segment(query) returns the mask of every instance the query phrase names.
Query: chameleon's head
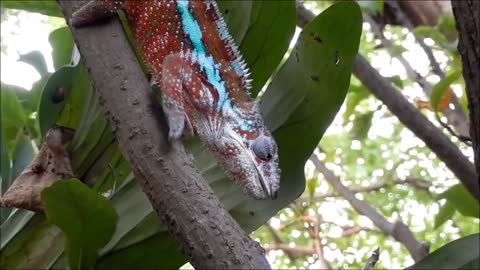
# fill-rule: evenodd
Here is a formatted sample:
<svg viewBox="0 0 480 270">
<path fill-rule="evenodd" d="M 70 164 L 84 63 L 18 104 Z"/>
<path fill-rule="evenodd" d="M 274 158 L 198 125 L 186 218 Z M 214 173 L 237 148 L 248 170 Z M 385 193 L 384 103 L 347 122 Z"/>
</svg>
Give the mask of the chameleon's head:
<svg viewBox="0 0 480 270">
<path fill-rule="evenodd" d="M 220 128 L 216 129 L 216 140 L 209 140 L 215 147 L 209 147 L 213 150 L 229 176 L 242 186 L 245 192 L 256 199 L 276 199 L 280 184 L 280 173 L 276 142 L 265 125 L 257 106 L 256 102 L 251 102 L 248 110 L 243 110 L 240 108 L 232 108 L 229 113 L 224 113 L 224 120 Z"/>
</svg>

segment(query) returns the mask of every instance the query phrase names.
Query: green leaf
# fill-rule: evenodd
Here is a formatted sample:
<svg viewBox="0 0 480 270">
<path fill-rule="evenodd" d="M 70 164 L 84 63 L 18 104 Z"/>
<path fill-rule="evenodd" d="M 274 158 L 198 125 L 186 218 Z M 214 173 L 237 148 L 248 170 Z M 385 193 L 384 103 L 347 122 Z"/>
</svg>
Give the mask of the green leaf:
<svg viewBox="0 0 480 270">
<path fill-rule="evenodd" d="M 74 129 L 80 124 L 83 111 L 89 109 L 94 109 L 84 107 L 85 101 L 88 97 L 89 92 L 91 92 L 90 87 L 90 82 L 87 70 L 83 64 L 78 64 L 73 70 L 72 76 L 68 85 L 70 86 L 70 90 L 67 91 L 65 98 L 65 102 L 61 112 L 56 120 L 56 124 L 61 126 L 70 128 Z"/>
<path fill-rule="evenodd" d="M 6 173 L 9 173 L 8 178 L 2 178 L 1 185 L 2 193 L 3 195 L 13 182 L 30 163 L 34 156 L 35 152 L 31 140 L 21 131 L 19 131 L 13 149 L 11 156 L 11 167 L 9 163 L 8 165 Z M 5 221 L 9 215 L 12 209 L 10 208 L 1 208 L 0 211 L 1 216 L 0 218 L 1 224 Z"/>
<path fill-rule="evenodd" d="M 14 209 L 9 217 L 6 221 L 1 224 L 0 231 L 2 237 L 0 239 L 1 240 L 0 249 L 3 251 L 5 247 L 9 242 L 10 240 L 14 238 L 17 234 L 27 223 L 34 214 L 35 213 L 27 210 L 19 209 Z M 6 269 L 3 266 L 2 269 Z"/>
<path fill-rule="evenodd" d="M 413 34 L 419 37 L 424 38 L 430 38 L 435 41 L 438 45 L 443 46 L 448 44 L 449 42 L 448 41 L 443 34 L 439 32 L 436 28 L 429 26 L 419 26 L 412 30 Z"/>
<path fill-rule="evenodd" d="M 372 124 L 372 120 L 374 112 L 372 111 L 365 113 L 361 114 L 357 114 L 354 121 L 353 122 L 353 126 L 350 132 L 350 138 L 353 139 L 357 140 L 362 141 L 366 139 L 369 131 Z"/>
<path fill-rule="evenodd" d="M 183 265 L 186 261 L 185 257 L 180 253 L 175 241 L 171 238 L 167 232 L 161 232 L 143 241 L 129 247 L 107 255 L 102 257 L 95 269 L 176 269 Z"/>
<path fill-rule="evenodd" d="M 35 154 L 34 148 L 33 148 L 31 140 L 21 132 L 19 132 L 13 149 L 12 158 L 12 164 L 11 179 L 13 180 L 18 177 L 23 170 L 29 165 L 33 158 Z"/>
<path fill-rule="evenodd" d="M 432 91 L 430 98 L 430 102 L 432 106 L 435 110 L 438 110 L 438 107 L 441 100 L 444 95 L 449 89 L 451 84 L 455 82 L 459 79 L 461 75 L 461 71 L 454 71 L 438 82 L 438 83 L 433 86 Z"/>
<path fill-rule="evenodd" d="M 391 82 L 396 86 L 401 89 L 403 89 L 404 85 L 402 79 L 401 80 L 400 76 L 396 75 L 391 77 L 386 77 L 386 79 L 387 79 Z"/>
<path fill-rule="evenodd" d="M 455 207 L 455 209 L 459 211 L 463 216 L 469 216 L 479 218 L 480 216 L 480 206 L 478 202 L 465 188 L 462 184 L 458 184 L 453 186 L 439 196 L 439 198 L 444 198 Z"/>
<path fill-rule="evenodd" d="M 7 221 L 2 227 L 2 249 L 0 253 L 0 269 L 48 269 L 60 255 L 63 251 L 63 241 L 64 237 L 60 230 L 55 226 L 48 222 L 43 214 L 35 214 L 32 212 L 24 210 L 17 210 Z M 9 243 L 4 246 L 4 235 L 7 239 L 5 241 Z M 24 228 L 23 226 L 27 221 L 28 223 Z"/>
<path fill-rule="evenodd" d="M 452 218 L 456 210 L 452 203 L 451 203 L 447 201 L 445 204 L 446 205 L 440 206 L 440 208 L 439 213 L 435 216 L 434 227 L 436 229 L 442 225 L 448 220 Z"/>
<path fill-rule="evenodd" d="M 0 2 L 0 6 L 6 8 L 25 10 L 31 12 L 35 12 L 43 14 L 49 16 L 63 17 L 59 7 L 55 0 L 2 0 Z"/>
<path fill-rule="evenodd" d="M 430 254 L 419 262 L 412 266 L 407 268 L 408 270 L 425 269 L 480 269 L 480 234 L 476 233 L 456 240 L 444 246 Z"/>
<path fill-rule="evenodd" d="M 311 199 L 312 198 L 313 198 L 315 194 L 315 190 L 318 185 L 318 178 L 313 178 L 309 180 L 308 180 L 306 184 L 306 189 Z"/>
<path fill-rule="evenodd" d="M 355 113 L 356 106 L 360 104 L 360 102 L 361 102 L 366 99 L 370 96 L 370 92 L 362 85 L 358 86 L 358 85 L 351 84 L 349 88 L 348 93 L 346 100 L 346 108 L 345 112 L 343 116 L 344 123 L 347 123 L 351 115 Z"/>
<path fill-rule="evenodd" d="M 77 67 L 64 66 L 51 75 L 44 87 L 40 100 L 38 111 L 39 126 L 42 137 L 45 136 L 47 131 L 56 124 L 57 119 L 65 104 L 65 99 L 69 94 L 73 84 L 72 83 Z"/>
<path fill-rule="evenodd" d="M 69 28 L 67 27 L 62 27 L 51 32 L 49 36 L 49 42 L 52 47 L 52 57 L 55 69 L 56 71 L 62 66 L 71 64 L 72 59 L 72 55 L 74 47 L 74 41 Z"/>
<path fill-rule="evenodd" d="M 251 10 L 252 8 L 252 1 L 231 0 L 231 1 L 217 1 L 221 13 L 222 13 L 229 30 L 237 44 L 243 39 L 248 29 Z"/>
<path fill-rule="evenodd" d="M 0 192 L 0 196 L 3 195 L 10 185 L 11 181 L 11 162 L 6 143 L 5 138 L 5 133 L 3 125 L 0 125 L 0 160 L 0 175 L 1 179 Z M 2 214 L 1 224 L 4 220 Z"/>
<path fill-rule="evenodd" d="M 450 15 L 443 15 L 439 17 L 437 27 L 440 32 L 450 41 L 452 41 L 458 38 L 458 33 L 456 28 L 455 21 L 454 17 Z"/>
<path fill-rule="evenodd" d="M 20 56 L 18 61 L 20 61 L 29 64 L 35 68 L 38 73 L 39 73 L 41 77 L 48 73 L 48 70 L 47 65 L 45 59 L 43 55 L 40 51 L 32 51 L 28 53 L 21 55 Z"/>
<path fill-rule="evenodd" d="M 57 181 L 55 184 L 43 191 L 41 195 L 45 208 L 45 212 L 48 220 L 58 226 L 65 234 L 66 238 L 65 251 L 69 260 L 70 269 L 91 269 L 94 265 L 98 255 L 98 251 L 109 241 L 115 230 L 118 218 L 117 214 L 111 203 L 105 198 L 86 186 L 76 179 Z"/>
<path fill-rule="evenodd" d="M 0 118 L 1 124 L 4 129 L 4 139 L 8 149 L 11 140 L 12 141 L 15 139 L 19 130 L 23 128 L 23 127 L 26 122 L 27 117 L 16 95 L 16 87 L 8 85 L 2 83 L 0 93 Z"/>
<path fill-rule="evenodd" d="M 241 44 L 240 49 L 246 62 L 250 68 L 252 81 L 252 96 L 257 94 L 279 64 L 288 48 L 291 39 L 295 31 L 296 23 L 296 10 L 294 1 L 273 1 L 266 0 L 262 1 L 256 1 L 253 3 L 252 12 L 255 11 L 255 15 L 252 14 L 251 19 L 250 26 Z"/>
</svg>

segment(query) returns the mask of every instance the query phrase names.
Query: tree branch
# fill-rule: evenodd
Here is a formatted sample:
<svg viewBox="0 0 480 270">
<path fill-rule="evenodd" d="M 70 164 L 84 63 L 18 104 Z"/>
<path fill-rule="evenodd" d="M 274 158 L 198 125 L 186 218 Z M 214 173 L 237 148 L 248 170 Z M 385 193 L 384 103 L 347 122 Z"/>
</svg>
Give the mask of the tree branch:
<svg viewBox="0 0 480 270">
<path fill-rule="evenodd" d="M 356 198 L 355 194 L 344 185 L 342 184 L 340 179 L 331 171 L 325 166 L 325 164 L 318 159 L 314 153 L 310 158 L 316 168 L 340 195 L 347 200 L 358 213 L 367 217 L 384 233 L 391 236 L 396 240 L 402 243 L 407 249 L 415 261 L 418 261 L 428 254 L 428 247 L 426 244 L 418 242 L 412 233 L 404 223 L 400 222 L 392 223 L 390 222 L 369 205 L 363 201 Z"/>
<path fill-rule="evenodd" d="M 477 182 L 480 182 L 480 72 L 480 16 L 478 11 L 480 8 L 480 3 L 477 1 L 451 1 L 457 29 L 459 33 L 459 39 L 458 50 L 462 59 L 463 75 L 466 85 L 466 91 L 469 104 L 470 118 L 471 123 L 470 130 L 470 135 L 472 139 L 476 167 L 478 175 Z"/>
<path fill-rule="evenodd" d="M 248 236 L 223 207 L 218 199 L 196 169 L 189 154 L 186 153 L 181 142 L 168 143 L 166 134 L 167 130 L 165 119 L 159 116 L 161 111 L 157 106 L 148 82 L 130 46 L 118 20 L 113 20 L 107 23 L 80 29 L 72 29 L 73 35 L 91 76 L 105 114 L 120 146 L 123 155 L 130 165 L 139 183 L 142 187 L 157 214 L 168 229 L 170 235 L 174 237 L 180 249 L 195 268 L 207 269 L 218 268 L 243 268 L 264 269 L 270 267 L 264 255 L 264 251 L 257 242 L 251 240 Z M 59 0 L 60 5 L 67 20 L 85 1 L 77 1 Z"/>
<path fill-rule="evenodd" d="M 473 165 L 446 136 L 411 104 L 400 93 L 373 68 L 364 57 L 358 55 L 354 65 L 353 72 L 372 93 L 387 106 L 390 111 L 408 128 L 419 138 L 437 155 L 465 186 L 474 197 L 480 201 L 479 183 L 476 180 L 478 176 Z"/>
<path fill-rule="evenodd" d="M 373 251 L 372 255 L 369 258 L 366 264 L 362 269 L 363 270 L 370 270 L 374 269 L 375 264 L 378 262 L 379 258 L 379 252 L 380 252 L 378 247 Z"/>
<path fill-rule="evenodd" d="M 476 199 L 480 201 L 480 193 L 478 180 L 478 176 L 473 165 L 446 136 L 412 105 L 393 87 L 391 83 L 381 76 L 377 70 L 373 68 L 363 56 L 358 54 L 353 68 L 353 72 L 372 93 L 387 106 L 390 111 L 408 128 L 430 148 L 446 165 L 464 185 L 467 189 Z M 302 27 L 316 17 L 308 10 L 301 3 L 297 2 L 297 23 Z"/>
<path fill-rule="evenodd" d="M 450 102 L 455 108 L 446 107 L 443 112 L 446 117 L 449 124 L 453 126 L 460 136 L 468 136 L 469 122 L 456 96 L 452 95 Z M 396 16 L 394 20 L 411 31 L 412 31 L 417 23 L 413 23 L 401 7 L 402 4 L 405 8 L 415 4 L 416 3 L 408 3 L 404 0 L 398 1 L 389 1 L 384 3 L 394 12 L 387 13 Z M 405 68 L 407 76 L 411 80 L 416 82 L 421 86 L 424 93 L 429 97 L 432 92 L 432 85 L 412 67 L 408 61 L 400 54 L 400 55 L 395 56 Z M 371 26 L 373 32 L 391 54 L 393 47 L 392 43 L 384 37 L 383 30 L 375 18 L 367 14 L 364 16 Z M 433 72 L 443 79 L 445 76 L 434 56 L 432 50 L 423 41 L 415 35 L 415 39 L 420 46 L 424 51 L 428 58 Z M 435 3 L 432 2 L 428 3 L 424 1 L 424 5 L 417 6 L 424 9 Z M 431 12 L 440 12 L 439 8 Z M 437 15 L 432 13 L 429 15 Z M 429 19 L 433 21 L 433 17 Z"/>
</svg>

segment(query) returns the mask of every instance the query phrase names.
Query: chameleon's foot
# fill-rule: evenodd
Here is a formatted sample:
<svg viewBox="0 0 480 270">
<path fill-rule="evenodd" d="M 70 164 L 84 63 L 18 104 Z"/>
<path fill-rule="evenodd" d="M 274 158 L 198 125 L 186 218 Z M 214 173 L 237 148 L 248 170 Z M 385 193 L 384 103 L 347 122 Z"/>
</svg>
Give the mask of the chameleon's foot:
<svg viewBox="0 0 480 270">
<path fill-rule="evenodd" d="M 176 120 L 174 119 L 178 119 L 178 117 L 173 117 L 173 119 L 172 120 L 172 116 L 168 116 L 169 136 L 168 134 L 169 141 L 177 140 L 181 138 L 184 129 L 185 123 L 184 119 L 180 120 Z M 179 118 L 184 118 L 184 116 L 180 117 Z"/>
<path fill-rule="evenodd" d="M 172 116 L 171 114 L 167 114 L 169 129 L 169 136 L 168 134 L 169 141 L 178 140 L 184 138 L 182 139 L 187 139 L 193 137 L 194 133 L 193 128 L 188 118 L 184 116 Z"/>
</svg>

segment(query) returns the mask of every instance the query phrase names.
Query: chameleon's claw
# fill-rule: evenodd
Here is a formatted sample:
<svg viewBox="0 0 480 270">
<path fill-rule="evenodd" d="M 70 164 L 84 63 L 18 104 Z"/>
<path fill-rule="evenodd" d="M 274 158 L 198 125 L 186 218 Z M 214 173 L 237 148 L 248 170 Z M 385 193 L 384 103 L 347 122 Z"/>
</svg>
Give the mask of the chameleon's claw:
<svg viewBox="0 0 480 270">
<path fill-rule="evenodd" d="M 169 141 L 177 140 L 181 138 L 185 128 L 185 123 L 184 116 L 176 116 L 168 115 L 167 117 L 168 119 L 169 133 L 168 135 Z"/>
</svg>

